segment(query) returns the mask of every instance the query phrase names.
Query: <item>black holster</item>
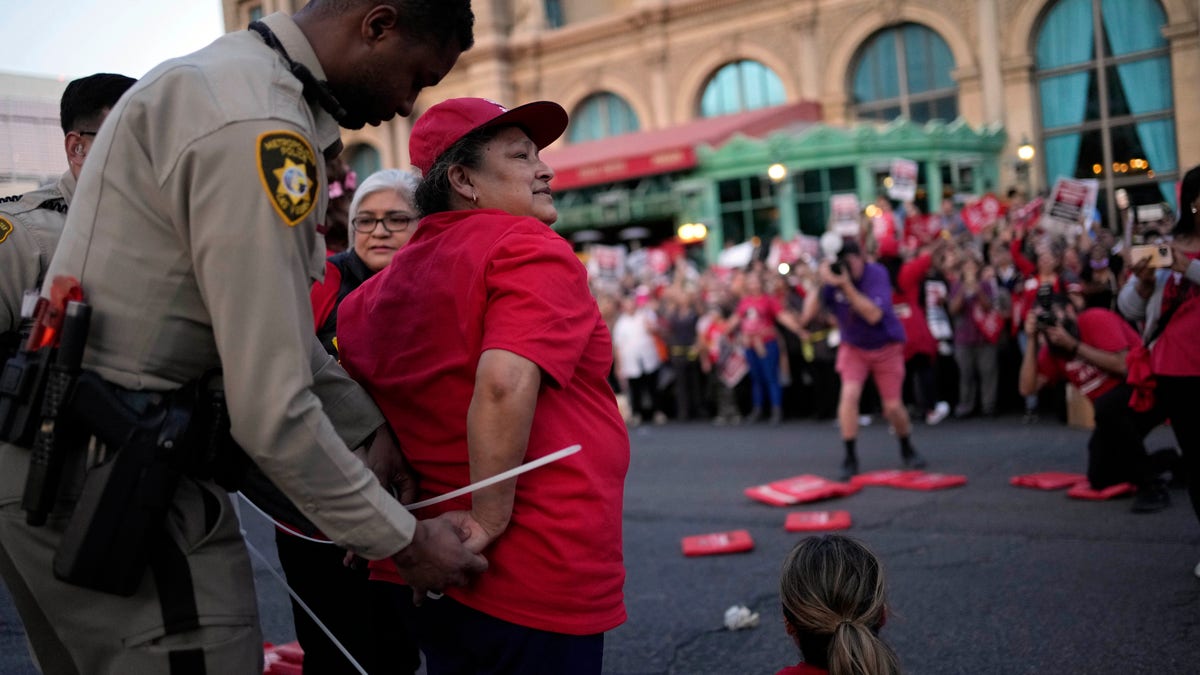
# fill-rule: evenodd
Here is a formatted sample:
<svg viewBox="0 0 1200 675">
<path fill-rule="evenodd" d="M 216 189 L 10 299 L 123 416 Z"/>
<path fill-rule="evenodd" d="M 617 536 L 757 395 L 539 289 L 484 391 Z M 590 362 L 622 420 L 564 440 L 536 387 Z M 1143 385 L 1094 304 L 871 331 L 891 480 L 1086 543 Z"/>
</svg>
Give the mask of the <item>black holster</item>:
<svg viewBox="0 0 1200 675">
<path fill-rule="evenodd" d="M 61 580 L 98 591 L 127 596 L 137 591 L 152 551 L 163 535 L 166 517 L 185 464 L 180 459 L 187 456 L 195 441 L 187 434 L 192 415 L 189 386 L 164 398 L 163 402 L 142 415 L 123 402 L 114 388 L 94 373 L 84 371 L 77 381 L 75 394 L 64 414 L 84 428 L 106 449 L 106 460 L 89 470 L 53 563 L 54 574 Z"/>
<path fill-rule="evenodd" d="M 136 592 L 153 551 L 163 539 L 167 514 L 181 477 L 213 481 L 229 491 L 246 491 L 259 506 L 279 519 L 310 534 L 318 532 L 254 464 L 232 438 L 224 396 L 216 371 L 162 396 L 160 402 L 137 409 L 122 399 L 138 393 L 124 391 L 86 370 L 79 375 L 74 393 L 62 414 L 95 438 L 95 444 L 104 445 L 105 459 L 86 473 L 83 487 L 54 560 L 54 574 L 61 580 L 95 590 L 126 596 Z"/>
</svg>

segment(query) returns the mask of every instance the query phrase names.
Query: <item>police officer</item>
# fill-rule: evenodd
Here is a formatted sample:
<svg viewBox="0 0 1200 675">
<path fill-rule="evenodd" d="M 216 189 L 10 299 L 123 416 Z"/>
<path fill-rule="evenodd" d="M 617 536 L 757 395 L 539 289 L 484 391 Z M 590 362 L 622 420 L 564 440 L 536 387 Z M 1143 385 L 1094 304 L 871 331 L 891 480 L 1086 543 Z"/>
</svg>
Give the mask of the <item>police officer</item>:
<svg viewBox="0 0 1200 675">
<path fill-rule="evenodd" d="M 65 88 L 60 101 L 60 121 L 64 134 L 64 147 L 69 168 L 56 182 L 25 194 L 0 199 L 0 359 L 16 346 L 24 291 L 40 287 L 47 267 L 60 237 L 79 174 L 97 132 L 110 110 L 136 80 L 119 74 L 99 73 L 72 81 Z"/>
<path fill-rule="evenodd" d="M 418 522 L 384 490 L 369 469 L 351 455 L 311 390 L 315 376 L 345 380 L 348 398 L 358 392 L 312 336 L 309 288 L 324 270 L 324 249 L 316 229 L 326 207 L 324 159 L 340 151 L 339 126 L 357 128 L 409 113 L 420 88 L 438 83 L 473 41 L 468 0 L 313 0 L 292 18 L 278 13 L 186 57 L 166 62 L 152 71 L 117 104 L 98 137 L 47 279 L 66 274 L 78 278 L 94 311 L 83 366 L 123 391 L 169 393 L 216 367 L 222 367 L 233 437 L 280 490 L 333 541 L 368 559 L 393 558 L 413 587 L 432 590 L 464 582 L 487 563 L 461 546 L 460 513 Z M 68 489 L 44 528 L 26 526 L 19 502 L 30 454 L 23 448 L 0 444 L 0 563 L 44 672 L 261 672 L 262 648 L 250 565 L 227 494 L 207 480 L 186 478 L 179 484 L 166 525 L 170 551 L 158 557 L 131 598 L 101 593 L 58 581 L 51 574 L 52 559 L 74 505 Z M 387 433 L 375 435 L 373 463 L 392 462 Z M 66 653 L 72 666 L 50 671 L 43 654 Z M 378 412 L 371 407 L 361 427 L 374 429 Z"/>
</svg>

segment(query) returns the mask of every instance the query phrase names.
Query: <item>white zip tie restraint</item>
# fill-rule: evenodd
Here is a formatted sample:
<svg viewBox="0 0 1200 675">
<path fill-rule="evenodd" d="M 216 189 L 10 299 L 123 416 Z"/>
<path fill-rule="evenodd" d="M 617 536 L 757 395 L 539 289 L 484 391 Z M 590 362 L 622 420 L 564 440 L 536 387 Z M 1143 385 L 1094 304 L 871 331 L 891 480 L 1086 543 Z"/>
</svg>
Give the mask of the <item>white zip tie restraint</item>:
<svg viewBox="0 0 1200 675">
<path fill-rule="evenodd" d="M 241 523 L 241 512 L 237 500 L 233 500 L 234 511 L 239 521 L 239 531 L 248 549 L 277 581 L 284 587 L 291 598 L 295 601 L 356 670 L 362 675 L 370 675 L 325 624 L 320 620 L 316 614 L 290 586 L 287 582 L 274 568 L 264 555 L 250 542 L 245 529 Z M 243 495 L 239 494 L 242 499 L 261 513 L 264 513 Z M 320 543 L 330 543 L 332 542 L 318 540 L 305 537 L 303 538 Z"/>
<path fill-rule="evenodd" d="M 478 490 L 538 468 L 576 453 L 581 450 L 581 445 L 575 444 L 490 477 L 442 495 L 408 505 L 406 510 L 413 511 L 443 502 Z M 242 493 L 238 493 L 245 502 L 279 528 L 291 535 L 310 542 L 329 544 L 334 543 L 327 539 L 318 539 L 300 533 L 296 529 L 278 521 L 256 505 Z"/>
<path fill-rule="evenodd" d="M 491 477 L 439 496 L 409 505 L 405 508 L 412 511 L 449 500 L 511 478 L 574 454 L 581 449 L 581 445 L 575 444 Z M 241 525 L 241 511 L 235 499 L 233 505 L 239 521 L 239 530 L 248 549 L 263 565 L 346 658 L 361 675 L 369 675 L 335 636 L 274 568 L 266 558 L 248 539 L 246 531 Z M 314 543 L 333 544 L 331 540 L 314 538 L 303 534 L 273 518 L 255 504 L 245 495 L 239 492 L 238 496 L 247 504 L 276 526 L 291 535 Z M 441 593 L 426 592 L 433 600 L 442 597 Z"/>
<path fill-rule="evenodd" d="M 410 512 L 446 501 L 472 492 L 519 475 L 576 453 L 581 449 L 581 445 L 576 444 L 523 464 L 489 478 L 484 479 L 442 495 L 411 504 L 406 507 Z"/>
</svg>

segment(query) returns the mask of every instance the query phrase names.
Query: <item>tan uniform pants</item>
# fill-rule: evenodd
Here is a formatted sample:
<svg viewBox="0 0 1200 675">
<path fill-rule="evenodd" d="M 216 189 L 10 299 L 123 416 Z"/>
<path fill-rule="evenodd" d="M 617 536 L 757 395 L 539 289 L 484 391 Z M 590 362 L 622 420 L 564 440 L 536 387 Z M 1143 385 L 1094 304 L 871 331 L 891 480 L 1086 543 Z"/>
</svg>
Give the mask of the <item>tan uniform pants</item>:
<svg viewBox="0 0 1200 675">
<path fill-rule="evenodd" d="M 51 565 L 82 478 L 82 467 L 69 461 L 63 473 L 64 497 L 43 527 L 28 527 L 20 504 L 29 458 L 29 451 L 0 442 L 0 570 L 24 623 L 33 654 L 44 674 L 174 674 L 215 673 L 221 675 L 262 673 L 263 652 L 251 566 L 229 495 L 213 484 L 182 479 L 167 521 L 167 541 L 153 554 L 153 561 L 134 596 L 122 597 L 84 589 L 55 579 Z"/>
</svg>

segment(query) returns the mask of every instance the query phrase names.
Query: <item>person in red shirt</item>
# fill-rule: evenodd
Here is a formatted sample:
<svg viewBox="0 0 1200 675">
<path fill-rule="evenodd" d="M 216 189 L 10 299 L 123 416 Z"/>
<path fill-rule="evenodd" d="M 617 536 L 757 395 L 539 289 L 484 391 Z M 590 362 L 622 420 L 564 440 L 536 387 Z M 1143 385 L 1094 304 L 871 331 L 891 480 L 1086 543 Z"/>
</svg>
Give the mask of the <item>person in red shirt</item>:
<svg viewBox="0 0 1200 675">
<path fill-rule="evenodd" d="M 896 314 L 904 329 L 906 337 L 904 352 L 906 377 L 910 380 L 913 399 L 929 425 L 937 425 L 950 414 L 950 405 L 940 396 L 934 368 L 938 354 L 938 342 L 933 336 L 929 328 L 922 297 L 922 284 L 932 266 L 933 255 L 932 251 L 944 249 L 947 244 L 945 239 L 938 236 L 931 245 L 923 246 L 919 253 L 901 265 L 893 282 L 894 291 L 893 303 Z"/>
<path fill-rule="evenodd" d="M 1189 496 L 1195 514 L 1200 518 L 1200 415 L 1200 351 L 1197 340 L 1200 329 L 1200 182 L 1200 165 L 1188 171 L 1180 183 L 1179 218 L 1171 234 L 1171 263 L 1170 267 L 1154 269 L 1145 258 L 1132 267 L 1132 275 L 1118 295 L 1118 307 L 1125 317 L 1143 322 L 1145 342 L 1150 345 L 1149 367 L 1157 383 L 1154 394 L 1155 402 L 1165 408 L 1183 455 L 1189 477 Z M 1196 565 L 1195 575 L 1200 578 L 1200 565 Z"/>
<path fill-rule="evenodd" d="M 799 333 L 801 327 L 775 296 L 764 292 L 763 271 L 751 270 L 746 273 L 746 289 L 728 325 L 730 335 L 740 330 L 746 360 L 750 367 L 752 402 L 752 409 L 745 421 L 753 423 L 762 417 L 765 402 L 771 405 L 769 422 L 774 425 L 782 421 L 782 389 L 779 378 L 780 354 L 775 323 L 778 321 L 794 332 Z"/>
<path fill-rule="evenodd" d="M 1172 448 L 1149 455 L 1143 443 L 1145 437 L 1166 419 L 1162 407 L 1140 412 L 1129 407 L 1132 387 L 1124 381 L 1127 374 L 1126 355 L 1140 345 L 1142 340 L 1117 313 L 1101 308 L 1091 308 L 1077 313 L 1074 304 L 1059 297 L 1048 311 L 1039 308 L 1029 311 L 1024 327 L 1029 346 L 1024 355 L 1019 376 L 1020 393 L 1028 396 L 1052 382 L 1067 379 L 1091 400 L 1095 411 L 1095 426 L 1088 443 L 1088 478 L 1092 488 L 1098 490 L 1123 482 L 1133 482 L 1138 488 L 1132 511 L 1145 513 L 1159 511 L 1170 505 L 1170 496 L 1160 475 L 1178 466 L 1178 456 Z"/>
<path fill-rule="evenodd" d="M 853 675 L 864 673 L 875 675 L 897 675 L 900 671 L 896 654 L 878 635 L 886 620 L 885 584 L 881 564 L 874 554 L 857 540 L 840 535 L 826 535 L 806 538 L 794 547 L 784 562 L 780 585 L 780 594 L 786 630 L 800 649 L 803 659 L 802 663 L 779 670 L 776 675 Z"/>
<path fill-rule="evenodd" d="M 468 587 L 446 591 L 445 597 L 405 608 L 431 673 L 488 672 L 601 673 L 604 632 L 624 623 L 622 531 L 623 488 L 630 457 L 629 438 L 607 378 L 614 358 L 609 332 L 588 287 L 586 270 L 567 241 L 548 226 L 558 218 L 549 184 L 554 174 L 538 154 L 567 128 L 567 113 L 554 102 L 534 102 L 510 110 L 482 98 L 454 98 L 433 106 L 416 122 L 410 137 L 410 160 L 424 175 L 415 197 L 422 218 L 415 233 L 389 266 L 348 296 L 339 309 L 338 341 L 342 364 L 377 400 L 418 479 L 421 500 L 441 495 L 578 443 L 583 450 L 525 474 L 416 512 L 425 518 L 450 509 L 469 511 L 464 540 L 469 549 L 486 554 L 490 567 Z M 401 580 L 393 567 L 375 565 L 375 578 Z"/>
</svg>

